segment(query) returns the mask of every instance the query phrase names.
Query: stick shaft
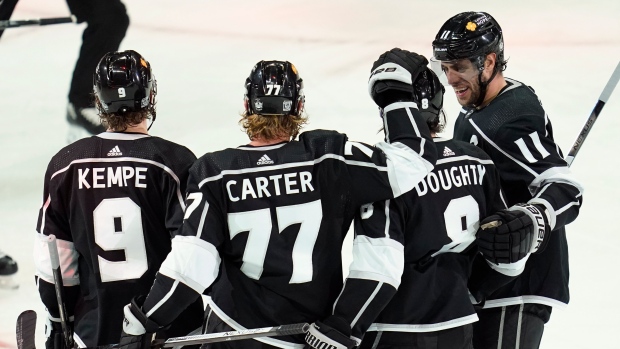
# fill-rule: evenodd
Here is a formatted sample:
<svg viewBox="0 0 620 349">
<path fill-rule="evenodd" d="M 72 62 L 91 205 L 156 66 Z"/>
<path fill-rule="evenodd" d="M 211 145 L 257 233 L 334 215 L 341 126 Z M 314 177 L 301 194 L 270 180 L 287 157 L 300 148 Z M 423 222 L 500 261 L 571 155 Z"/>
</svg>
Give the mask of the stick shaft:
<svg viewBox="0 0 620 349">
<path fill-rule="evenodd" d="M 256 338 L 260 337 L 292 335 L 305 333 L 309 327 L 309 323 L 297 323 L 299 324 L 284 325 L 280 326 L 251 329 L 199 335 L 182 337 L 177 337 L 171 338 L 162 343 L 156 343 L 154 347 L 170 347 L 184 345 L 190 345 L 217 342 Z"/>
<path fill-rule="evenodd" d="M 35 25 L 39 26 L 55 24 L 71 23 L 75 22 L 75 17 L 71 16 L 72 17 L 66 17 L 44 18 L 38 19 L 16 20 L 0 20 L 0 30 L 11 28 L 26 26 L 31 26 Z"/>
<path fill-rule="evenodd" d="M 66 308 L 64 300 L 64 287 L 60 265 L 60 260 L 57 247 L 56 239 L 55 235 L 48 235 L 48 247 L 50 255 L 53 276 L 57 302 L 58 304 L 62 330 L 67 348 L 72 348 L 72 336 L 69 330 L 68 323 L 68 317 L 66 312 Z"/>
<path fill-rule="evenodd" d="M 577 154 L 585 141 L 595 122 L 616 86 L 620 78 L 620 62 L 619 62 L 606 85 L 601 94 L 594 108 L 573 145 L 566 159 L 568 166 L 571 166 Z"/>
</svg>

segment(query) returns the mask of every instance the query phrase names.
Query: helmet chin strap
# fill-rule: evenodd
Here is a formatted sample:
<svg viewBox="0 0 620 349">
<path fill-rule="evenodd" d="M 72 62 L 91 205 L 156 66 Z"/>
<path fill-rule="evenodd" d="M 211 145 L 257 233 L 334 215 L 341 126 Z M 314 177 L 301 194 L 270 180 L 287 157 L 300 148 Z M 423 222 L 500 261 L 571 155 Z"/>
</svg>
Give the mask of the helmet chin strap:
<svg viewBox="0 0 620 349">
<path fill-rule="evenodd" d="M 493 80 L 496 75 L 498 71 L 497 62 L 494 68 L 491 77 L 485 82 L 482 81 L 482 74 L 484 70 L 484 63 L 479 61 L 481 61 L 481 57 L 478 57 L 478 61 L 477 63 L 479 72 L 478 77 L 478 81 L 480 88 L 480 92 L 478 97 L 476 101 L 470 106 L 477 108 L 481 106 L 486 96 L 487 88 L 488 84 Z"/>
<path fill-rule="evenodd" d="M 156 115 L 153 115 L 153 118 L 150 124 L 147 129 L 148 132 L 153 125 L 155 121 L 156 117 Z"/>
</svg>

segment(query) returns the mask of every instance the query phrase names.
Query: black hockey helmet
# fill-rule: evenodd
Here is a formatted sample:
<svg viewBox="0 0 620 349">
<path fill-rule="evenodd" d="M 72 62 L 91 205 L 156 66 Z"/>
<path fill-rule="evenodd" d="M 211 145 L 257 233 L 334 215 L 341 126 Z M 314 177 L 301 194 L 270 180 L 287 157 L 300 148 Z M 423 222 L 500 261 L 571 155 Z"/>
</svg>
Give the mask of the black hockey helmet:
<svg viewBox="0 0 620 349">
<path fill-rule="evenodd" d="M 432 44 L 434 59 L 440 61 L 450 61 L 462 59 L 469 59 L 476 64 L 478 69 L 482 70 L 485 56 L 490 53 L 496 53 L 497 57 L 496 62 L 496 68 L 503 61 L 504 49 L 502 30 L 496 20 L 490 14 L 483 12 L 464 12 L 456 15 L 445 22 L 438 32 Z"/>
<path fill-rule="evenodd" d="M 417 103 L 421 114 L 431 129 L 435 128 L 442 122 L 441 117 L 445 118 L 443 111 L 443 98 L 445 90 L 437 75 L 430 69 L 426 67 L 426 70 L 419 74 L 413 84 L 414 94 L 414 99 Z"/>
<path fill-rule="evenodd" d="M 156 81 L 152 72 L 150 63 L 143 58 L 138 52 L 131 50 L 120 52 L 110 52 L 104 55 L 97 66 L 94 76 L 94 91 L 106 113 L 121 113 L 131 111 L 137 111 L 151 107 L 155 104 L 156 86 Z"/>
<path fill-rule="evenodd" d="M 303 110 L 305 98 L 303 92 L 303 82 L 297 70 L 293 64 L 287 61 L 260 61 L 255 65 L 245 83 L 245 90 L 244 105 L 246 114 L 269 115 L 300 115 Z"/>
</svg>

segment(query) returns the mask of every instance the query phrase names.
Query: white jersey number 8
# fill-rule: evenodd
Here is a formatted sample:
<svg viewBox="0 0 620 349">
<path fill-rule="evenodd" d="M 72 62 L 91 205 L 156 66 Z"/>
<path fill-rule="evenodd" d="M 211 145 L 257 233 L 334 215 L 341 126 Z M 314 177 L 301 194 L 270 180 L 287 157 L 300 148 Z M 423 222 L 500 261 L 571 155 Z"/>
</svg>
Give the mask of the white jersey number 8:
<svg viewBox="0 0 620 349">
<path fill-rule="evenodd" d="M 141 215 L 141 209 L 131 198 L 126 198 L 104 199 L 96 208 L 93 213 L 95 243 L 104 250 L 125 250 L 125 261 L 109 261 L 98 255 L 97 258 L 102 282 L 109 282 L 122 280 L 139 279 L 148 269 L 148 265 Z"/>
<path fill-rule="evenodd" d="M 446 252 L 459 253 L 463 251 L 474 242 L 476 233 L 479 226 L 479 204 L 470 194 L 463 197 L 452 199 L 444 212 L 444 217 L 446 232 L 452 242 L 443 246 L 440 250 L 434 253 L 433 256 Z"/>
</svg>

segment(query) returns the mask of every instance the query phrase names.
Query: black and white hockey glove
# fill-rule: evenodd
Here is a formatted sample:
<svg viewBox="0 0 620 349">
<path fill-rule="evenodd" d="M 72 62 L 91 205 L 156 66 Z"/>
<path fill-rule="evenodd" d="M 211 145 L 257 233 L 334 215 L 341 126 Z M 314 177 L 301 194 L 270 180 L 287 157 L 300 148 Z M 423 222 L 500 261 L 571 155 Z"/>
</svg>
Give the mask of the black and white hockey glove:
<svg viewBox="0 0 620 349">
<path fill-rule="evenodd" d="M 408 51 L 395 48 L 382 54 L 374 63 L 372 67 L 368 85 L 369 92 L 372 98 L 379 107 L 384 108 L 391 103 L 402 101 L 413 101 L 413 81 L 415 81 L 418 75 L 426 69 L 428 61 L 424 56 Z"/>
<path fill-rule="evenodd" d="M 141 308 L 145 298 L 143 297 L 138 297 L 131 300 L 132 302 L 124 307 L 124 313 L 123 328 L 120 340 L 117 349 L 146 349 L 151 347 L 154 333 L 163 328 L 147 318 Z"/>
<path fill-rule="evenodd" d="M 356 346 L 357 342 L 350 338 L 351 332 L 351 328 L 343 319 L 333 316 L 322 322 L 317 321 L 310 326 L 305 338 L 306 344 L 304 349 L 308 349 L 312 348 L 317 349 L 350 349 Z"/>
<path fill-rule="evenodd" d="M 501 263 L 507 264 L 517 262 L 525 257 L 530 253 L 542 252 L 549 238 L 550 228 L 543 205 L 523 204 L 518 204 L 501 211 L 482 220 L 476 238 L 479 250 L 487 260 L 496 264 Z"/>
<path fill-rule="evenodd" d="M 45 330 L 46 340 L 45 345 L 46 349 L 72 349 L 67 347 L 60 320 L 52 319 L 50 318 L 49 313 L 45 325 Z M 73 334 L 74 321 L 69 321 L 68 325 L 68 333 Z M 72 338 L 70 342 L 73 342 Z"/>
</svg>

